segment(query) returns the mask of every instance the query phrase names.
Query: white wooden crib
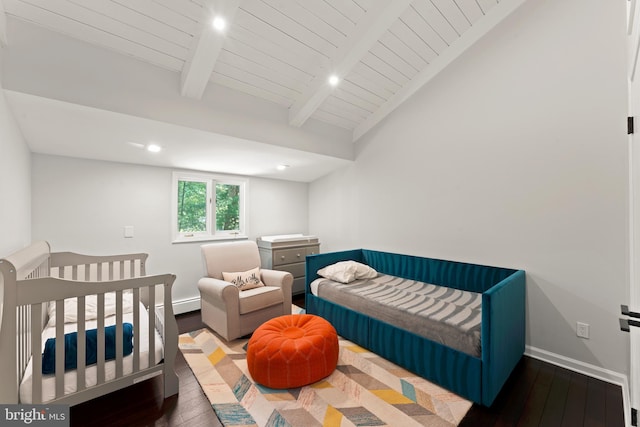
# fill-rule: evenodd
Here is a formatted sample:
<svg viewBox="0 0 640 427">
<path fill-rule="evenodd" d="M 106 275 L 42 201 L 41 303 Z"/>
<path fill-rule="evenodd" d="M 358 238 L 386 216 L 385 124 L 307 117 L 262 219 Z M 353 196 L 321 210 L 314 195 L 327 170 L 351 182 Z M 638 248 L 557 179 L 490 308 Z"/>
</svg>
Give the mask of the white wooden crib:
<svg viewBox="0 0 640 427">
<path fill-rule="evenodd" d="M 171 288 L 176 277 L 171 274 L 145 276 L 146 253 L 104 256 L 81 255 L 69 252 L 51 253 L 49 244 L 41 240 L 0 260 L 0 364 L 3 368 L 3 379 L 0 383 L 0 403 L 53 403 L 74 405 L 159 375 L 164 375 L 164 398 L 178 393 L 178 378 L 174 370 L 178 339 L 177 326 L 172 307 Z M 55 337 L 55 373 L 42 375 L 43 347 L 46 339 Z M 77 330 L 77 365 L 65 371 L 65 335 Z M 95 364 L 85 365 L 85 346 L 89 331 L 97 336 L 97 359 Z M 105 328 L 111 325 L 110 334 L 115 326 L 115 359 L 105 361 Z M 123 326 L 125 322 L 133 324 L 132 353 L 123 357 Z"/>
</svg>

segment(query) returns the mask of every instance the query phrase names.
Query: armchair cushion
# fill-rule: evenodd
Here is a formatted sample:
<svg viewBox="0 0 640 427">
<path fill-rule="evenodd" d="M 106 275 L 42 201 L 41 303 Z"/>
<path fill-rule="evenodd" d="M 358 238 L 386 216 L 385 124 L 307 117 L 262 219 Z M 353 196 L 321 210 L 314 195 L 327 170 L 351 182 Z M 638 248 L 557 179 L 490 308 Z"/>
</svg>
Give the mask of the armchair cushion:
<svg viewBox="0 0 640 427">
<path fill-rule="evenodd" d="M 283 293 L 281 288 L 277 287 L 264 286 L 240 292 L 239 305 L 241 315 L 253 312 L 264 308 L 283 303 Z"/>
<path fill-rule="evenodd" d="M 244 291 L 259 287 L 265 286 L 263 282 L 260 279 L 260 268 L 257 267 L 250 270 L 242 272 L 222 272 L 223 280 L 234 284 L 240 291 Z"/>
<path fill-rule="evenodd" d="M 230 272 L 245 271 L 261 266 L 259 251 L 256 243 L 252 241 L 240 241 L 236 242 L 213 243 L 200 246 L 204 260 L 205 268 L 208 277 L 219 279 L 223 279 L 222 272 L 226 271 Z"/>
</svg>

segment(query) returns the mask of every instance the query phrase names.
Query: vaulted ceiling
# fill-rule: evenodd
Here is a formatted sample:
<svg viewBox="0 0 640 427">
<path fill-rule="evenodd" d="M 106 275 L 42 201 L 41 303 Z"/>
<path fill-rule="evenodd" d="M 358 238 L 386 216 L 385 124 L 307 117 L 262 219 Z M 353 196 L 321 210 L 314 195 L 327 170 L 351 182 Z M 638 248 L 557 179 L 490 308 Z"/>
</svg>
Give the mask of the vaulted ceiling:
<svg viewBox="0 0 640 427">
<path fill-rule="evenodd" d="M 353 140 L 357 140 L 526 0 L 192 0 L 0 0 L 0 42 L 7 42 L 5 14 L 129 56 L 180 74 L 180 92 L 184 97 L 200 99 L 211 82 L 267 100 L 289 110 L 289 126 L 300 127 L 310 118 L 349 130 Z M 218 15 L 228 20 L 226 29 L 220 34 L 210 23 Z M 339 83 L 334 88 L 327 82 L 331 73 L 339 77 Z"/>
</svg>

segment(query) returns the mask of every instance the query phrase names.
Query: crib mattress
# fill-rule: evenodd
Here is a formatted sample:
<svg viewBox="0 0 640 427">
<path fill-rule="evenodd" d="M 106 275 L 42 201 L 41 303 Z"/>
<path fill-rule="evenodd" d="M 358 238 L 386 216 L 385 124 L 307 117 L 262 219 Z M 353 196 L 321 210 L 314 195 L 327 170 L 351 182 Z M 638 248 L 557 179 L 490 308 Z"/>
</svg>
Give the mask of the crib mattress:
<svg viewBox="0 0 640 427">
<path fill-rule="evenodd" d="M 466 291 L 380 274 L 377 278 L 357 280 L 346 284 L 323 278 L 317 279 L 310 284 L 311 292 L 316 296 L 364 314 L 475 357 L 481 357 L 481 344 L 482 294 Z"/>
<path fill-rule="evenodd" d="M 148 316 L 147 311 L 143 304 L 140 304 L 139 316 L 140 320 L 140 370 L 149 367 L 149 349 Z M 32 403 L 32 361 L 29 361 L 20 388 L 20 403 Z M 42 375 L 42 403 L 55 399 L 55 375 Z M 64 391 L 65 395 L 77 391 L 77 378 L 76 369 L 65 372 L 64 378 L 65 384 Z M 85 387 L 91 387 L 97 385 L 97 365 L 85 367 Z M 155 361 L 160 362 L 163 358 L 163 340 L 156 329 L 155 334 Z M 116 360 L 105 361 L 105 381 L 114 379 L 116 374 Z M 42 349 L 47 339 L 55 337 L 55 324 L 50 323 L 44 329 L 42 335 Z M 125 375 L 133 372 L 133 354 L 123 357 L 123 371 Z M 65 323 L 65 334 L 77 331 L 77 323 Z M 133 312 L 123 314 L 123 322 L 133 323 Z M 97 320 L 86 321 L 86 330 L 97 328 Z M 110 316 L 105 319 L 105 326 L 110 326 L 116 323 L 115 316 Z"/>
</svg>

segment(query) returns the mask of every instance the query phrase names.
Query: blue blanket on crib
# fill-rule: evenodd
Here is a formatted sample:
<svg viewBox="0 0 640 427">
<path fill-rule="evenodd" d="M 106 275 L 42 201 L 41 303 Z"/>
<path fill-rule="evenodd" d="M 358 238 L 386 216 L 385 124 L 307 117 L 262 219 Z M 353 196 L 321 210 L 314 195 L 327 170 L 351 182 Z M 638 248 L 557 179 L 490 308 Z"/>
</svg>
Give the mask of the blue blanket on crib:
<svg viewBox="0 0 640 427">
<path fill-rule="evenodd" d="M 65 347 L 65 371 L 72 370 L 77 368 L 77 332 L 73 332 L 64 335 Z M 42 361 L 42 374 L 55 374 L 56 355 L 55 352 L 56 342 L 56 338 L 50 338 L 46 341 Z M 85 331 L 86 339 L 85 365 L 88 366 L 97 363 L 97 328 Z M 110 360 L 115 359 L 116 345 L 116 332 L 115 325 L 105 327 L 105 360 Z M 123 323 L 123 357 L 131 354 L 133 350 L 133 327 L 131 323 Z"/>
</svg>

